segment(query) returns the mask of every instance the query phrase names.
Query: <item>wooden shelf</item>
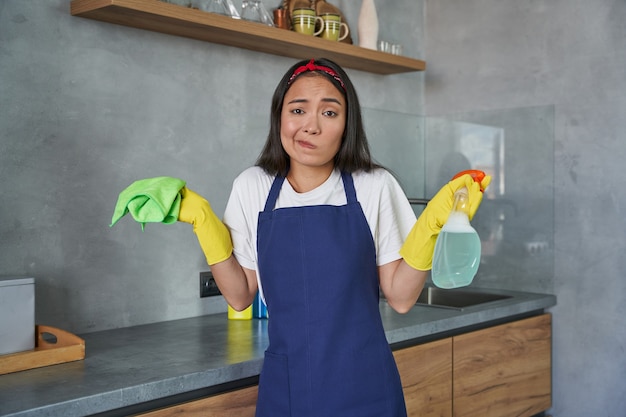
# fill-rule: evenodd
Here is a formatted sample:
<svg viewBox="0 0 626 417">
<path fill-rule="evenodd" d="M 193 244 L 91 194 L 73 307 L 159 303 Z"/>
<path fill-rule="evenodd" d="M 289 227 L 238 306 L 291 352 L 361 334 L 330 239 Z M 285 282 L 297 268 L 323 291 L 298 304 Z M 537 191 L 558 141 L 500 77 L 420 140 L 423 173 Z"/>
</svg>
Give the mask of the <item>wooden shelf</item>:
<svg viewBox="0 0 626 417">
<path fill-rule="evenodd" d="M 394 55 L 340 42 L 335 42 L 265 25 L 183 7 L 156 0 L 73 0 L 70 6 L 72 15 L 117 24 L 231 46 L 287 57 L 303 59 L 326 57 L 345 67 L 378 74 L 391 74 L 425 70 L 426 62 L 406 57 Z"/>
</svg>

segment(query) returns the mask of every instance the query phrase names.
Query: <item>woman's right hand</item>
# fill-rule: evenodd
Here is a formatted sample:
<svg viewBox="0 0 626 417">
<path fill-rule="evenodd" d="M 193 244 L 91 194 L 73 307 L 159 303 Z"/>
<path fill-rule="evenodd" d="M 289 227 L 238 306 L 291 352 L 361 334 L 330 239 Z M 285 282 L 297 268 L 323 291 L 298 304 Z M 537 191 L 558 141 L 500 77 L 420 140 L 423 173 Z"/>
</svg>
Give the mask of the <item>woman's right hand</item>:
<svg viewBox="0 0 626 417">
<path fill-rule="evenodd" d="M 212 212 L 212 210 L 208 201 L 198 194 L 184 186 L 180 191 L 182 198 L 179 213 L 178 220 L 192 225 L 196 223 L 196 218 L 202 218 L 205 212 L 208 210 Z"/>
<path fill-rule="evenodd" d="M 216 216 L 207 200 L 201 196 L 184 186 L 181 190 L 181 202 L 178 219 L 179 221 L 191 224 L 209 265 L 212 265 L 223 261 L 229 258 L 233 252 L 233 247 L 229 231 L 220 219 Z"/>
</svg>

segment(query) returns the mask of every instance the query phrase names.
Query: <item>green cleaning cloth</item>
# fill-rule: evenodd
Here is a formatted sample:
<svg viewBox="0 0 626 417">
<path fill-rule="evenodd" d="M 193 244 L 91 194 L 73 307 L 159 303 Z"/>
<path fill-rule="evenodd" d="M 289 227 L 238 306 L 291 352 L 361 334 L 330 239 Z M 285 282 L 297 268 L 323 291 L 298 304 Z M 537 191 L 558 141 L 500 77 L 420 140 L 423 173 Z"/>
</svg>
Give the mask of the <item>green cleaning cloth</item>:
<svg viewBox="0 0 626 417">
<path fill-rule="evenodd" d="M 185 185 L 185 181 L 176 178 L 168 177 L 156 177 L 136 181 L 120 193 L 114 212 L 112 219 L 111 227 L 121 218 L 129 212 L 134 219 L 141 224 L 143 230 L 146 222 L 160 222 L 168 224 L 173 223 L 177 221 L 180 208 L 181 196 L 180 191 Z"/>
</svg>

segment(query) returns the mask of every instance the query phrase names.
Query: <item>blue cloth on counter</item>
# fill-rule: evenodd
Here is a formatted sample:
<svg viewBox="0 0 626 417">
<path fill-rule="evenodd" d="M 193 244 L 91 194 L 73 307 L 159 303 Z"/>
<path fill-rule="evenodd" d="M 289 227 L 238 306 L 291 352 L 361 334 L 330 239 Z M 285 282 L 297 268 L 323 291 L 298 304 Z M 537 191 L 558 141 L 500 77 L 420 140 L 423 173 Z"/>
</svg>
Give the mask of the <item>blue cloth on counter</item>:
<svg viewBox="0 0 626 417">
<path fill-rule="evenodd" d="M 134 220 L 140 223 L 143 231 L 146 222 L 160 222 L 168 224 L 173 223 L 177 221 L 180 209 L 181 195 L 180 190 L 186 185 L 185 181 L 176 178 L 164 176 L 139 180 L 134 182 L 124 190 L 119 195 L 112 219 L 111 227 L 126 214 L 130 213 Z"/>
</svg>

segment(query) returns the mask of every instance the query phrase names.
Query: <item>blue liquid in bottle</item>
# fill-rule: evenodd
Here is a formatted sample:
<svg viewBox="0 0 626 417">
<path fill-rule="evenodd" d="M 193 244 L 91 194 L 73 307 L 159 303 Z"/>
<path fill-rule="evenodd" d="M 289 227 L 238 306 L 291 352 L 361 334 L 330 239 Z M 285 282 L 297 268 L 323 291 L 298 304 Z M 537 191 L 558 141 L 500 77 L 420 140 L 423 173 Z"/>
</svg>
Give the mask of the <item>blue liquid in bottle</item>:
<svg viewBox="0 0 626 417">
<path fill-rule="evenodd" d="M 481 251 L 481 242 L 475 229 L 470 225 L 467 213 L 467 189 L 462 189 L 455 194 L 455 203 L 447 221 L 443 227 L 437 239 L 434 252 L 431 276 L 434 284 L 438 287 L 448 289 L 470 285 L 477 272 L 480 263 Z"/>
<path fill-rule="evenodd" d="M 268 318 L 267 306 L 266 305 L 261 296 L 260 291 L 257 293 L 253 302 L 253 317 L 256 318 Z"/>
</svg>

